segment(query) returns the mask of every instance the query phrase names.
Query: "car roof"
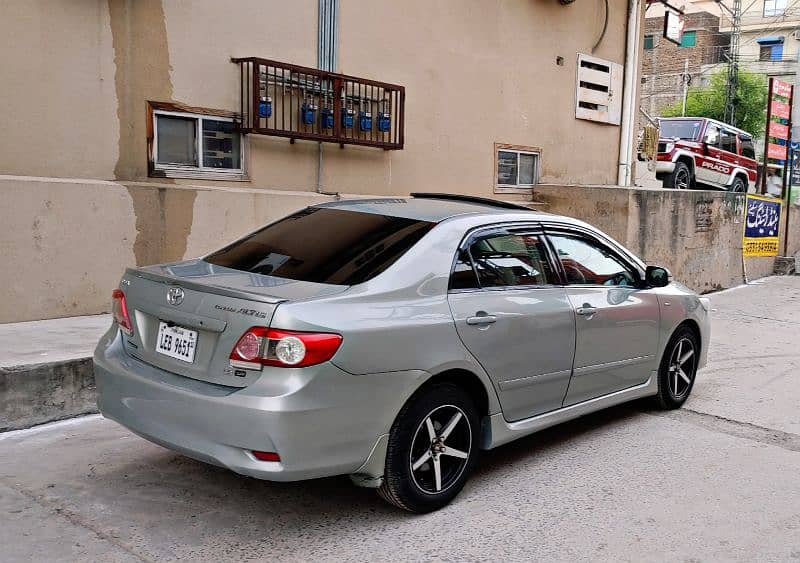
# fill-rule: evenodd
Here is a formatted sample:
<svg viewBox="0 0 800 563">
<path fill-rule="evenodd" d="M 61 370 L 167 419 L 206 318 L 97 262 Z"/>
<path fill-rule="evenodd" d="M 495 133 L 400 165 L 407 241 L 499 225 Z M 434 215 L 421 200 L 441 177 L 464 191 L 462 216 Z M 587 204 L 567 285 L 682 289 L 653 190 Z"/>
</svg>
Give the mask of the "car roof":
<svg viewBox="0 0 800 563">
<path fill-rule="evenodd" d="M 521 206 L 514 208 L 499 201 L 495 204 L 488 200 L 482 201 L 478 198 L 471 199 L 461 199 L 459 195 L 452 198 L 419 197 L 399 198 L 360 199 L 341 200 L 319 204 L 314 206 L 320 208 L 332 208 L 357 212 L 369 213 L 406 218 L 437 223 L 456 216 L 481 214 L 499 217 L 512 214 L 517 216 L 521 214 L 530 215 L 531 220 L 539 220 L 545 217 L 552 218 L 552 215 L 527 209 Z"/>
<path fill-rule="evenodd" d="M 753 138 L 752 134 L 734 126 L 712 118 L 702 117 L 687 117 L 681 116 L 679 117 L 667 117 L 657 118 L 661 121 L 680 121 L 684 120 L 689 121 L 707 121 L 750 138 Z"/>
</svg>

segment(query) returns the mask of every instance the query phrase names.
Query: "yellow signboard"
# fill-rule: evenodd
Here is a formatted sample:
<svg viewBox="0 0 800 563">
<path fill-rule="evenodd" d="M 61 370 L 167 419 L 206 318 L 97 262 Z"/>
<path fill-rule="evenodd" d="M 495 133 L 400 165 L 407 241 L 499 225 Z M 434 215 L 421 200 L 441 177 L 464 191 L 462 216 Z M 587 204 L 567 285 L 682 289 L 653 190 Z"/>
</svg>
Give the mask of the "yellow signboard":
<svg viewBox="0 0 800 563">
<path fill-rule="evenodd" d="M 773 198 L 748 194 L 746 200 L 746 211 L 744 224 L 743 255 L 749 257 L 764 256 L 768 257 L 777 255 L 779 250 L 779 230 L 781 211 L 781 200 Z"/>
</svg>

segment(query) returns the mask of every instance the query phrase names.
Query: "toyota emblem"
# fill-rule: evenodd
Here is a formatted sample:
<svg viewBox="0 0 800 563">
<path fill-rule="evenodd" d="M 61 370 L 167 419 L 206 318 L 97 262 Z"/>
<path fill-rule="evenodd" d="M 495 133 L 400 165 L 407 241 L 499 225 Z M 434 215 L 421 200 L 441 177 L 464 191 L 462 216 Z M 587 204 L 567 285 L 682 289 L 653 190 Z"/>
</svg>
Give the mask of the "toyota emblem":
<svg viewBox="0 0 800 563">
<path fill-rule="evenodd" d="M 170 287 L 167 292 L 167 302 L 171 305 L 176 306 L 180 305 L 183 301 L 185 294 L 183 289 L 179 287 Z"/>
</svg>

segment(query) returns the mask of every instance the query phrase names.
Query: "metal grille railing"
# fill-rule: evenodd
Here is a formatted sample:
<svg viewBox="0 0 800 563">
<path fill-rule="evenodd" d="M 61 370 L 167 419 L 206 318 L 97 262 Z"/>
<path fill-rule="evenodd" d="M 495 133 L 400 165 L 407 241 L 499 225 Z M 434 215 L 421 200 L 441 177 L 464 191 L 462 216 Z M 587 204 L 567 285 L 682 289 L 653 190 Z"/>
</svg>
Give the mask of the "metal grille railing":
<svg viewBox="0 0 800 563">
<path fill-rule="evenodd" d="M 386 149 L 402 149 L 404 141 L 404 112 L 405 90 L 402 86 L 253 57 L 231 59 L 240 66 L 241 94 L 241 132 L 299 139 L 376 147 Z"/>
</svg>

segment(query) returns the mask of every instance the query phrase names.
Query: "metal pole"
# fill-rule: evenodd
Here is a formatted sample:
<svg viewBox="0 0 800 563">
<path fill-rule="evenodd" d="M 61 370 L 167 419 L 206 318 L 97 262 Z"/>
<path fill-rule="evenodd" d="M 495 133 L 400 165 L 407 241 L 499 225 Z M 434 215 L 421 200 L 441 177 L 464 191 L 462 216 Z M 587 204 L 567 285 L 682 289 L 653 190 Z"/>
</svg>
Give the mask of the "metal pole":
<svg viewBox="0 0 800 563">
<path fill-rule="evenodd" d="M 689 76 L 688 69 L 689 61 L 686 57 L 684 67 L 684 72 L 682 76 L 683 86 L 682 116 L 686 116 L 686 106 L 688 90 Z"/>
<path fill-rule="evenodd" d="M 741 26 L 741 0 L 734 0 L 731 12 L 732 22 L 727 79 L 727 87 L 726 91 L 724 121 L 732 125 L 736 125 L 736 110 L 738 82 L 738 67 L 739 49 Z"/>
</svg>

